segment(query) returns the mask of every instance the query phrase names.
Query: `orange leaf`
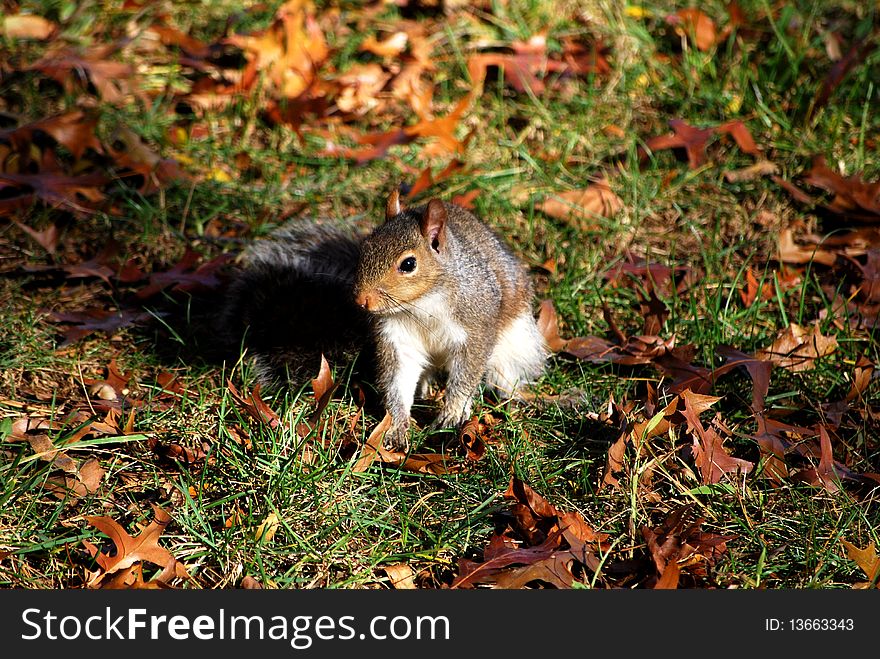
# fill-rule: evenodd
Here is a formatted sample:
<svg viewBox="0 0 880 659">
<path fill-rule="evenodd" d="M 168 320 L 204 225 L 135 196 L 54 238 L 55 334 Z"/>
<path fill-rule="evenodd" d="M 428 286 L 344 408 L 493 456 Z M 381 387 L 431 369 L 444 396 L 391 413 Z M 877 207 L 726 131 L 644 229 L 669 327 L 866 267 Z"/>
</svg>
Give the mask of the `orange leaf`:
<svg viewBox="0 0 880 659">
<path fill-rule="evenodd" d="M 701 10 L 694 8 L 685 8 L 667 17 L 667 22 L 676 27 L 676 31 L 681 35 L 685 35 L 693 39 L 698 49 L 705 52 L 711 49 L 717 41 L 715 22 Z"/>
</svg>

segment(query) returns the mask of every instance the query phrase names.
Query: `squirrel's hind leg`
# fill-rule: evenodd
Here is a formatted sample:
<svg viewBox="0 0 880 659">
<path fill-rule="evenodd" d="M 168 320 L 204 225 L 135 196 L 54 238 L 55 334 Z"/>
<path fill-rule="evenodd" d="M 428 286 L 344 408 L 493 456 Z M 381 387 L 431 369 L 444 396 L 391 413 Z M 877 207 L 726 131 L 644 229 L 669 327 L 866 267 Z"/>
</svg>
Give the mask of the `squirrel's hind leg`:
<svg viewBox="0 0 880 659">
<path fill-rule="evenodd" d="M 493 351 L 488 361 L 485 381 L 502 398 L 516 398 L 524 386 L 532 383 L 539 378 L 544 371 L 548 353 L 544 340 L 531 313 L 526 310 L 510 322 L 501 330 Z"/>
</svg>

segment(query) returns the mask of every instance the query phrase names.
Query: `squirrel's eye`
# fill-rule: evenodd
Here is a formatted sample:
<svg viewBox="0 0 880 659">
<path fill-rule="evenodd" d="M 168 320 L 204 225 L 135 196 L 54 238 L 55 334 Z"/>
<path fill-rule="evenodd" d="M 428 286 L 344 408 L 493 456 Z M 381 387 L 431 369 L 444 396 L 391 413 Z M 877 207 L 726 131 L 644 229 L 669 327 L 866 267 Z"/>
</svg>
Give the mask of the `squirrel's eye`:
<svg viewBox="0 0 880 659">
<path fill-rule="evenodd" d="M 416 257 L 410 256 L 401 261 L 398 267 L 398 270 L 403 273 L 409 273 L 413 272 L 416 268 Z"/>
</svg>

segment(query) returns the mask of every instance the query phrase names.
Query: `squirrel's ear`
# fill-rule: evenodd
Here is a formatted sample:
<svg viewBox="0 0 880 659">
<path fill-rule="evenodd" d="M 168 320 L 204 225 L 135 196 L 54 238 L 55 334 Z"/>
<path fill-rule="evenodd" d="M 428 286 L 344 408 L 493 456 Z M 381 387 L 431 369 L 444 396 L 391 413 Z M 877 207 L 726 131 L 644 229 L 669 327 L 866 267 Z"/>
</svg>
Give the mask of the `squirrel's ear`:
<svg viewBox="0 0 880 659">
<path fill-rule="evenodd" d="M 447 219 L 447 213 L 443 202 L 435 198 L 428 203 L 420 223 L 422 235 L 426 238 L 434 251 L 438 252 L 445 246 L 445 227 Z"/>
<path fill-rule="evenodd" d="M 386 209 L 385 214 L 386 220 L 389 220 L 401 213 L 402 209 L 400 202 L 400 195 L 399 191 L 396 187 L 389 196 L 386 203 Z"/>
</svg>

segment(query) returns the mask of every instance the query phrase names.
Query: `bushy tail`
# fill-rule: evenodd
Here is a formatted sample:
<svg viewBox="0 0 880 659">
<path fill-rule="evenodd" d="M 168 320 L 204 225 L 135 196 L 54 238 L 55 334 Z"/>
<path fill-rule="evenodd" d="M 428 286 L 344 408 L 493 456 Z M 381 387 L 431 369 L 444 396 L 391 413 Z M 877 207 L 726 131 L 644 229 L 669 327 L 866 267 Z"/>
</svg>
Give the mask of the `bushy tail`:
<svg viewBox="0 0 880 659">
<path fill-rule="evenodd" d="M 353 278 L 360 251 L 359 237 L 336 226 L 302 221 L 281 227 L 265 239 L 255 242 L 242 254 L 239 267 L 233 274 L 218 316 L 219 337 L 231 354 L 244 349 L 252 359 L 260 381 L 267 385 L 300 385 L 317 374 L 322 353 L 333 363 L 351 356 L 368 344 L 369 328 L 366 313 L 354 303 L 352 293 Z"/>
</svg>

